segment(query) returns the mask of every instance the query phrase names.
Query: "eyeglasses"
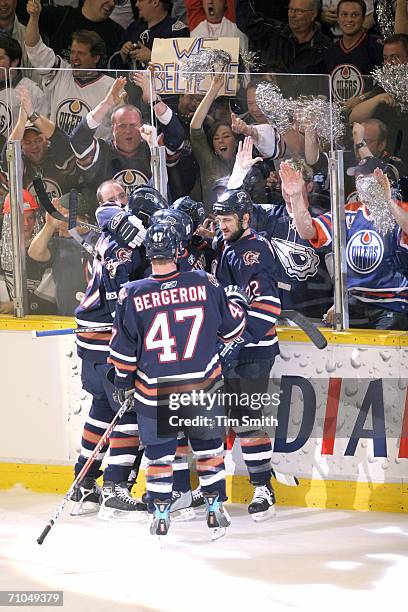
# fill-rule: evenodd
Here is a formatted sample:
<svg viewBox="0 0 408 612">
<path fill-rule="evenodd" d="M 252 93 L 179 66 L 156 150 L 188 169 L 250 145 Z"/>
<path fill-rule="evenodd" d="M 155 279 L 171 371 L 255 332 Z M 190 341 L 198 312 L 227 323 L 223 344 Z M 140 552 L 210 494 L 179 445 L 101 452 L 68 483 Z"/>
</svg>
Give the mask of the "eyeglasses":
<svg viewBox="0 0 408 612">
<path fill-rule="evenodd" d="M 312 9 L 303 9 L 288 7 L 288 14 L 291 13 L 295 14 L 296 15 L 301 15 L 307 12 L 311 12 L 314 10 Z"/>
</svg>

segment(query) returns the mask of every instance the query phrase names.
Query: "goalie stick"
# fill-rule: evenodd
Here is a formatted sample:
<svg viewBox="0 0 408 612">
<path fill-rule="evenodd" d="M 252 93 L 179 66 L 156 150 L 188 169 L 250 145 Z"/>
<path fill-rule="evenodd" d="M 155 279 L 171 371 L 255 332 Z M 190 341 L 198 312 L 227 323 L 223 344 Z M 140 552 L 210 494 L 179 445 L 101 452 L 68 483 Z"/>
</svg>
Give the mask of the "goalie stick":
<svg viewBox="0 0 408 612">
<path fill-rule="evenodd" d="M 129 396 L 121 406 L 119 410 L 115 415 L 105 432 L 100 439 L 94 450 L 84 465 L 61 502 L 56 509 L 52 517 L 40 535 L 37 539 L 37 543 L 41 545 L 56 522 L 75 489 L 85 476 L 94 460 L 98 454 L 100 450 L 105 444 L 109 438 L 116 424 L 125 413 L 131 405 L 133 400 L 132 396 Z"/>
<path fill-rule="evenodd" d="M 70 213 L 68 219 L 68 231 L 74 240 L 91 255 L 100 259 L 100 256 L 95 249 L 92 244 L 88 243 L 79 233 L 76 228 L 76 226 L 91 230 L 99 234 L 101 233 L 101 230 L 96 226 L 81 222 L 76 222 L 76 212 L 71 214 L 71 198 L 73 202 L 72 209 L 74 211 L 75 206 L 74 202 L 76 201 L 76 210 L 78 205 L 78 192 L 75 190 L 71 190 L 70 195 Z M 67 218 L 55 208 L 46 191 L 42 178 L 38 175 L 33 178 L 33 184 L 36 194 L 41 205 L 52 217 L 60 221 L 67 222 Z M 73 221 L 76 225 L 72 225 Z"/>
<path fill-rule="evenodd" d="M 289 320 L 296 324 L 298 327 L 302 329 L 316 347 L 321 350 L 327 347 L 327 340 L 318 328 L 302 314 L 294 310 L 282 310 L 279 318 L 284 318 Z"/>
</svg>

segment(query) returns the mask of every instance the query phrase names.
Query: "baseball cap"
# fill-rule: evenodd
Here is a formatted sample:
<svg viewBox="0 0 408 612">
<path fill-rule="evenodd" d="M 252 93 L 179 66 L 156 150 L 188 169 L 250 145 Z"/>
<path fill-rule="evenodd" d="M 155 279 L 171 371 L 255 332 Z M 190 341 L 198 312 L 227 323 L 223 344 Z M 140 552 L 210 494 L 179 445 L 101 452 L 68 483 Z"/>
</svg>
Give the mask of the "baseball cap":
<svg viewBox="0 0 408 612">
<path fill-rule="evenodd" d="M 90 209 L 87 198 L 78 190 L 78 205 L 77 214 L 80 216 L 85 216 L 89 215 L 89 211 Z M 70 192 L 63 194 L 59 199 L 59 204 L 66 209 L 69 210 L 69 204 Z"/>
<path fill-rule="evenodd" d="M 27 190 L 23 190 L 23 208 L 24 212 L 32 210 L 38 210 L 39 206 L 34 196 Z M 3 214 L 6 214 L 10 212 L 10 197 L 8 193 L 4 201 L 3 210 Z"/>
<path fill-rule="evenodd" d="M 24 135 L 27 131 L 31 130 L 36 132 L 40 134 L 42 133 L 40 129 L 31 122 L 29 121 L 27 121 L 24 128 Z"/>
<path fill-rule="evenodd" d="M 387 173 L 388 165 L 377 157 L 365 157 L 355 166 L 348 168 L 346 172 L 348 176 L 368 175 L 373 173 L 376 168 L 380 169 L 385 173 Z"/>
</svg>

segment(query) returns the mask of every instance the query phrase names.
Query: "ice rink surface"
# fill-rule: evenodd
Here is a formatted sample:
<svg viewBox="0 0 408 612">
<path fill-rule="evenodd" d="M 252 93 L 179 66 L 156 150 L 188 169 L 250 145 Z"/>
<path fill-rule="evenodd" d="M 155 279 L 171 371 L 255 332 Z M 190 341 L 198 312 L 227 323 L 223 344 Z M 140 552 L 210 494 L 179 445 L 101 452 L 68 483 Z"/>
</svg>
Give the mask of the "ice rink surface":
<svg viewBox="0 0 408 612">
<path fill-rule="evenodd" d="M 64 612 L 136 611 L 195 612 L 248 612 L 313 611 L 382 612 L 395 606 L 406 610 L 408 566 L 408 517 L 403 514 L 327 510 L 281 507 L 273 520 L 256 524 L 247 516 L 245 505 L 227 505 L 233 522 L 226 536 L 213 543 L 202 514 L 194 522 L 172 523 L 170 532 L 162 544 L 149 534 L 147 524 L 101 522 L 93 515 L 73 518 L 65 511 L 41 547 L 35 542 L 62 497 L 57 495 L 35 494 L 17 487 L 10 491 L 0 491 L 0 590 L 64 590 Z"/>
</svg>

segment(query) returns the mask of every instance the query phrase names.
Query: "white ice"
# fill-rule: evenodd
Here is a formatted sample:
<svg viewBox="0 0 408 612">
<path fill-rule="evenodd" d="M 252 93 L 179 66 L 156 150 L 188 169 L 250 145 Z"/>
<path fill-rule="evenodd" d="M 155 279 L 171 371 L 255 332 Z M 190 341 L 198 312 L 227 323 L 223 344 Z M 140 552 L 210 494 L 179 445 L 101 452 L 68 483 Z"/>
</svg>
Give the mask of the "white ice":
<svg viewBox="0 0 408 612">
<path fill-rule="evenodd" d="M 94 515 L 72 518 L 67 512 L 59 519 L 41 547 L 35 542 L 62 497 L 57 495 L 35 494 L 16 487 L 12 491 L 0 491 L 0 590 L 31 590 L 48 589 L 64 591 L 64 612 L 137 611 L 190 612 L 214 612 L 347 611 L 383 612 L 397 603 L 398 607 L 405 605 L 408 570 L 408 520 L 405 514 L 344 511 L 281 507 L 273 520 L 255 524 L 241 505 L 228 505 L 233 523 L 224 539 L 212 543 L 203 516 L 189 523 L 172 523 L 169 535 L 160 543 L 148 533 L 148 525 L 106 523 L 98 521 Z"/>
</svg>

